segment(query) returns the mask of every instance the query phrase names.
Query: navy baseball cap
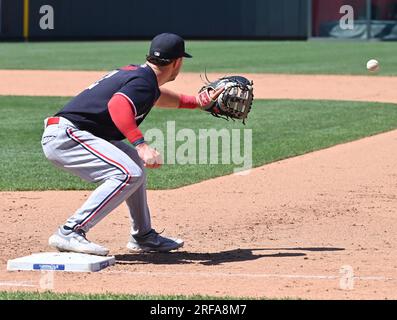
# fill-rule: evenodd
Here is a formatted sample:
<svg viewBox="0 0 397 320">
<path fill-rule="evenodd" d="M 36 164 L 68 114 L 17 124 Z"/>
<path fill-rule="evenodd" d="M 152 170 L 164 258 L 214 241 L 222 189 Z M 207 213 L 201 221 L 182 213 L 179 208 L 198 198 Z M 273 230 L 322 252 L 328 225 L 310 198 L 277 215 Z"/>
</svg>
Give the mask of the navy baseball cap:
<svg viewBox="0 0 397 320">
<path fill-rule="evenodd" d="M 162 59 L 176 59 L 181 57 L 192 58 L 192 56 L 185 52 L 185 43 L 182 37 L 172 33 L 163 33 L 154 37 L 152 40 L 149 52 L 149 56 L 156 57 Z"/>
</svg>

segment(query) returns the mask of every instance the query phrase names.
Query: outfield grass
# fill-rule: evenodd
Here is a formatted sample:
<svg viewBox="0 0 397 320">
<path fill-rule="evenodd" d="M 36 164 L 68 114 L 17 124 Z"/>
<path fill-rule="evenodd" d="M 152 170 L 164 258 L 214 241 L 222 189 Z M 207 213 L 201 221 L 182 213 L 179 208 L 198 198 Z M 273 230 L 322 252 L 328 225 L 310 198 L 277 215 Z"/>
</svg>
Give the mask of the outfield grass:
<svg viewBox="0 0 397 320">
<path fill-rule="evenodd" d="M 114 294 L 110 293 L 102 294 L 92 294 L 70 293 L 54 293 L 49 291 L 45 292 L 26 292 L 18 291 L 14 292 L 0 291 L 0 300 L 243 300 L 253 300 L 253 298 L 220 297 L 200 295 L 191 295 L 187 296 L 183 295 L 143 295 L 121 294 Z"/>
<path fill-rule="evenodd" d="M 381 75 L 397 75 L 397 65 L 395 61 L 395 53 L 397 49 L 397 42 L 325 41 L 285 41 L 281 42 L 273 41 L 187 41 L 187 49 L 195 58 L 185 60 L 184 71 L 203 72 L 205 68 L 210 72 L 240 73 L 244 72 L 263 73 L 333 74 L 368 74 L 365 65 L 367 60 L 374 57 L 381 62 Z M 142 63 L 149 47 L 149 41 L 138 41 L 108 42 L 86 42 L 0 43 L 0 69 L 41 69 L 82 70 L 109 70 L 130 63 Z"/>
<path fill-rule="evenodd" d="M 256 100 L 246 126 L 236 122 L 228 122 L 218 119 L 198 110 L 182 110 L 154 109 L 143 123 L 143 131 L 153 128 L 161 128 L 166 135 L 166 121 L 175 121 L 177 133 L 180 128 L 192 128 L 196 134 L 199 129 L 211 128 L 220 129 L 224 127 L 231 129 L 253 129 L 253 166 L 257 166 L 331 146 L 397 128 L 397 106 L 393 104 L 356 102 L 328 101 Z M 0 126 L 0 190 L 37 190 L 60 189 L 93 189 L 95 185 L 83 182 L 78 178 L 53 167 L 43 156 L 40 143 L 44 118 L 53 114 L 66 102 L 68 98 L 48 97 L 0 97 L 0 108 L 2 115 Z M 216 164 L 208 165 L 165 165 L 160 169 L 148 170 L 148 189 L 163 189 L 174 188 L 232 173 L 236 167 L 233 163 L 228 165 Z"/>
</svg>

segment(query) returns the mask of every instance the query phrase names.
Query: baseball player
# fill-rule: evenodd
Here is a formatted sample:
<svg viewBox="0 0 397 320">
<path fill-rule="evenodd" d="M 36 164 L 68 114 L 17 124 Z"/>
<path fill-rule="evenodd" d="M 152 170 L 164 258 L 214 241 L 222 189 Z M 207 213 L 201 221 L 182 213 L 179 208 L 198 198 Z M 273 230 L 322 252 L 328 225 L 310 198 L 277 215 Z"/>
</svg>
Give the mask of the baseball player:
<svg viewBox="0 0 397 320">
<path fill-rule="evenodd" d="M 82 205 L 49 239 L 49 245 L 61 251 L 74 252 L 98 255 L 108 255 L 109 249 L 89 241 L 85 234 L 114 209 L 125 201 L 128 207 L 131 219 L 131 236 L 126 248 L 132 251 L 158 251 L 165 252 L 183 247 L 184 242 L 180 239 L 163 237 L 152 228 L 146 193 L 145 168 L 159 168 L 162 163 L 161 155 L 147 144 L 139 127 L 153 107 L 190 108 L 204 107 L 212 102 L 221 93 L 222 89 L 203 92 L 196 96 L 179 94 L 159 87 L 175 79 L 180 71 L 184 59 L 193 57 L 185 52 L 185 41 L 177 34 L 163 33 L 153 38 L 145 65 L 130 65 L 114 70 L 87 88 L 69 102 L 55 116 L 45 119 L 45 128 L 42 138 L 42 147 L 46 158 L 56 166 L 78 176 L 87 181 L 100 184 Z M 122 142 L 126 138 L 131 144 Z"/>
</svg>

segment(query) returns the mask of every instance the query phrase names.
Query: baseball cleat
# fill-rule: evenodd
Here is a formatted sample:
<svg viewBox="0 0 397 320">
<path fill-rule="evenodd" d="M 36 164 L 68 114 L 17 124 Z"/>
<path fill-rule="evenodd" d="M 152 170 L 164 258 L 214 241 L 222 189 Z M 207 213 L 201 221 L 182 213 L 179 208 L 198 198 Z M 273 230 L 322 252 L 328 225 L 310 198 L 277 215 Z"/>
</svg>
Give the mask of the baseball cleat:
<svg viewBox="0 0 397 320">
<path fill-rule="evenodd" d="M 182 239 L 171 238 L 167 238 L 162 236 L 152 228 L 146 235 L 142 236 L 132 236 L 130 240 L 127 245 L 127 249 L 133 252 L 166 252 L 177 249 L 183 247 L 184 243 Z"/>
<path fill-rule="evenodd" d="M 105 256 L 109 253 L 108 249 L 104 247 L 89 241 L 85 236 L 85 232 L 81 230 L 73 231 L 67 231 L 60 227 L 49 239 L 49 245 L 55 248 L 59 251 L 64 252 L 72 252 L 88 254 L 103 256 Z"/>
</svg>

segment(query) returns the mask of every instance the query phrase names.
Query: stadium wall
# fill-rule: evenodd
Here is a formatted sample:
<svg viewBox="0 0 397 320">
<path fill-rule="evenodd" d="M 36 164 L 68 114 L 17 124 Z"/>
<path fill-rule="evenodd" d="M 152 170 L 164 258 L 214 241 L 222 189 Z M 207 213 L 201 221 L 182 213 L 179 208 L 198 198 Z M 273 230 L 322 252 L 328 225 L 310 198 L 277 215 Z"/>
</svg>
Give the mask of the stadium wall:
<svg viewBox="0 0 397 320">
<path fill-rule="evenodd" d="M 172 0 L 162 1 L 120 0 L 1 0 L 1 39 L 38 40 L 53 40 L 148 39 L 161 32 L 175 32 L 188 39 L 307 39 L 308 0 L 222 0 L 216 1 L 210 0 L 192 1 Z M 52 13 L 47 10 L 49 5 L 53 9 Z"/>
</svg>

